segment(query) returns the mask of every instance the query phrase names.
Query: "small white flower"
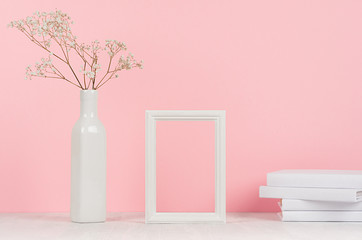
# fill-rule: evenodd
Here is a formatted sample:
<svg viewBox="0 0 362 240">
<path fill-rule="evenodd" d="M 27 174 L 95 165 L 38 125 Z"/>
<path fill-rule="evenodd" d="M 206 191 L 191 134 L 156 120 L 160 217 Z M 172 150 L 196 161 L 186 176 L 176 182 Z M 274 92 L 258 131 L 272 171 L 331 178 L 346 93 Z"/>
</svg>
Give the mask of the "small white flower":
<svg viewBox="0 0 362 240">
<path fill-rule="evenodd" d="M 48 50 L 49 54 L 47 58 L 42 58 L 40 62 L 36 62 L 33 70 L 30 65 L 26 68 L 26 79 L 31 79 L 32 76 L 40 76 L 47 77 L 47 73 L 52 73 L 57 74 L 58 70 L 53 65 L 51 57 L 55 54 L 50 51 L 51 40 L 59 41 L 66 49 L 68 51 L 73 48 L 78 51 L 83 55 L 86 53 L 93 54 L 93 55 L 97 61 L 99 56 L 99 51 L 103 51 L 107 52 L 111 59 L 120 51 L 127 51 L 126 44 L 117 40 L 107 39 L 102 48 L 99 41 L 95 40 L 89 44 L 78 44 L 74 41 L 78 36 L 73 36 L 70 25 L 74 23 L 68 15 L 58 10 L 54 12 L 42 12 L 36 11 L 32 16 L 19 20 L 10 22 L 7 26 L 16 28 L 23 32 L 25 29 L 25 25 L 29 26 L 28 32 L 32 37 L 43 36 L 42 40 L 38 39 L 41 44 Z M 143 68 L 143 61 L 137 62 L 134 58 L 133 54 L 129 53 L 127 57 L 120 56 L 119 60 L 115 67 L 116 71 L 124 69 L 129 70 L 134 67 Z M 84 66 L 83 66 L 78 70 L 93 81 L 95 80 L 96 73 L 101 69 L 101 64 L 94 64 L 90 71 L 85 71 Z M 113 78 L 118 78 L 119 74 L 115 74 Z"/>
</svg>

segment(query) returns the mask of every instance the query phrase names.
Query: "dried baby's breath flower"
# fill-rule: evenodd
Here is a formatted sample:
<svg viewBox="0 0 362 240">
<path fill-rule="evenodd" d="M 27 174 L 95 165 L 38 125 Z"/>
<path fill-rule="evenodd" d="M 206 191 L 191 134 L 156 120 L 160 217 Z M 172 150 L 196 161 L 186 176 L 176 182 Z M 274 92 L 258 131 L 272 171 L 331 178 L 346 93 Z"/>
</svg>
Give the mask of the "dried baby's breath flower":
<svg viewBox="0 0 362 240">
<path fill-rule="evenodd" d="M 34 67 L 27 66 L 25 79 L 32 79 L 32 77 L 54 78 L 64 80 L 82 89 L 98 89 L 111 79 L 119 77 L 118 72 L 122 70 L 129 70 L 133 68 L 143 68 L 143 61 L 136 61 L 133 55 L 130 53 L 125 58 L 122 54 L 116 64 L 112 64 L 115 56 L 121 52 L 127 51 L 126 43 L 115 40 L 106 39 L 103 47 L 97 39 L 89 44 L 83 43 L 78 43 L 77 38 L 72 32 L 70 25 L 74 24 L 69 15 L 59 10 L 48 12 L 43 12 L 35 11 L 33 15 L 20 20 L 10 22 L 7 27 L 19 29 L 26 37 L 39 47 L 48 52 L 49 56 L 36 63 Z M 109 59 L 106 71 L 100 80 L 96 80 L 97 74 L 101 69 L 101 65 L 98 62 L 102 52 L 107 52 Z M 83 80 L 73 71 L 72 60 L 69 53 L 73 51 L 83 61 L 83 65 L 81 66 L 79 71 L 83 77 Z M 58 64 L 61 63 L 66 65 L 76 81 L 71 81 L 62 74 L 54 64 L 53 59 L 57 60 Z"/>
</svg>

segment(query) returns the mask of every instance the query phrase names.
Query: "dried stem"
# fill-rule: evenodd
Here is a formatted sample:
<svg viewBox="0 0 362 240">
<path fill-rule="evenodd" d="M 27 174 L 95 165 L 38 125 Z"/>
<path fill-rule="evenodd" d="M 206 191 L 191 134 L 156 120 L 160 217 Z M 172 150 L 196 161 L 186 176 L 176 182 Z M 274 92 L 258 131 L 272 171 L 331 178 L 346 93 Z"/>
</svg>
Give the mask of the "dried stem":
<svg viewBox="0 0 362 240">
<path fill-rule="evenodd" d="M 49 78 L 62 79 L 84 90 L 91 88 L 95 90 L 101 87 L 111 79 L 118 77 L 117 72 L 123 69 L 142 68 L 142 62 L 137 62 L 130 53 L 127 57 L 120 56 L 119 60 L 114 69 L 111 71 L 112 62 L 117 54 L 122 51 L 127 51 L 126 44 L 113 40 L 106 40 L 105 46 L 101 47 L 99 42 L 95 41 L 90 44 L 78 43 L 70 28 L 70 18 L 67 14 L 58 10 L 50 13 L 42 12 L 43 13 L 36 12 L 31 16 L 21 20 L 10 22 L 9 27 L 14 27 L 21 31 L 28 39 L 36 45 L 44 50 L 50 55 L 47 59 L 42 58 L 42 63 L 36 63 L 35 69 L 30 66 L 26 67 L 26 78 L 38 77 Z M 97 83 L 97 76 L 101 67 L 98 63 L 100 51 L 106 51 L 109 55 L 109 60 L 107 70 L 101 79 Z M 78 83 L 71 81 L 64 76 L 59 69 L 54 66 L 51 58 L 52 56 L 68 66 L 68 68 Z M 82 83 L 74 70 L 70 53 L 73 49 L 77 56 L 81 59 L 83 63 L 80 69 L 83 75 Z M 63 55 L 54 53 L 51 50 L 50 46 L 53 41 L 60 49 Z M 88 84 L 86 78 L 89 79 Z"/>
</svg>

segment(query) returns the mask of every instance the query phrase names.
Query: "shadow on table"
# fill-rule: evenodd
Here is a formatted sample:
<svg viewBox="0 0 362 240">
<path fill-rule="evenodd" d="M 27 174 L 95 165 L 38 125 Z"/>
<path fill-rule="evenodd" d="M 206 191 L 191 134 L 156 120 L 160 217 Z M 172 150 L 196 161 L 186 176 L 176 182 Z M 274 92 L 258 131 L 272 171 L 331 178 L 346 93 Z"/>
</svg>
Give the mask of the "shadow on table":
<svg viewBox="0 0 362 240">
<path fill-rule="evenodd" d="M 36 214 L 32 213 L 26 214 L 22 213 L 21 218 L 24 219 L 32 220 L 37 221 L 42 221 L 61 222 L 71 222 L 70 218 L 69 213 L 62 213 L 56 214 L 42 213 Z"/>
<path fill-rule="evenodd" d="M 32 213 L 26 214 L 22 213 L 21 216 L 22 219 L 26 219 L 32 221 L 42 221 L 64 223 L 74 223 L 71 221 L 70 214 L 68 213 L 38 213 L 36 214 Z M 144 213 L 107 213 L 107 217 L 106 222 L 119 222 L 140 223 L 145 223 L 145 218 Z"/>
<path fill-rule="evenodd" d="M 274 221 L 280 222 L 280 218 L 278 217 L 277 213 L 258 213 L 252 212 L 254 213 L 227 213 L 227 223 L 231 223 L 248 222 L 261 221 L 259 220 L 267 221 L 271 221 L 276 222 Z"/>
<path fill-rule="evenodd" d="M 124 212 L 120 213 L 108 213 L 107 218 L 107 222 L 114 222 L 118 221 L 136 223 L 145 223 L 145 216 L 143 212 L 135 213 L 129 213 Z"/>
</svg>

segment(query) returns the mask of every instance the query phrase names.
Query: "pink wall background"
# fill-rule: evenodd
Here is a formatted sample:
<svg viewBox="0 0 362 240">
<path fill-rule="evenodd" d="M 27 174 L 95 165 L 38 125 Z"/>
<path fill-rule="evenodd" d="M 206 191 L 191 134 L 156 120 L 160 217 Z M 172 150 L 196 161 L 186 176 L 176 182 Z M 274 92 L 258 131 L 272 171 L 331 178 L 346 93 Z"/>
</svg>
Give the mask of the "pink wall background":
<svg viewBox="0 0 362 240">
<path fill-rule="evenodd" d="M 0 2 L 1 60 L 0 115 L 0 212 L 12 212 L 69 211 L 70 193 L 70 131 L 79 114 L 79 90 L 64 82 L 39 79 L 31 81 L 24 80 L 24 68 L 46 55 L 17 31 L 5 27 L 9 21 L 31 15 L 35 10 L 48 11 L 58 8 L 70 14 L 75 22 L 73 29 L 82 41 L 112 39 L 124 40 L 135 56 L 144 60 L 145 69 L 126 72 L 99 91 L 99 115 L 106 127 L 108 136 L 108 211 L 144 211 L 144 150 L 144 110 L 149 109 L 225 109 L 227 114 L 227 211 L 278 211 L 274 200 L 258 199 L 258 186 L 265 184 L 266 172 L 289 168 L 362 169 L 362 17 L 362 2 L 355 0 L 336 1 L 330 0 L 291 1 L 287 0 L 231 1 L 202 0 L 194 1 L 133 1 L 129 0 L 71 1 L 20 0 Z M 199 170 L 200 177 L 209 177 L 208 171 Z M 194 175 L 187 184 L 197 179 Z M 172 193 L 164 198 L 172 199 Z"/>
</svg>

